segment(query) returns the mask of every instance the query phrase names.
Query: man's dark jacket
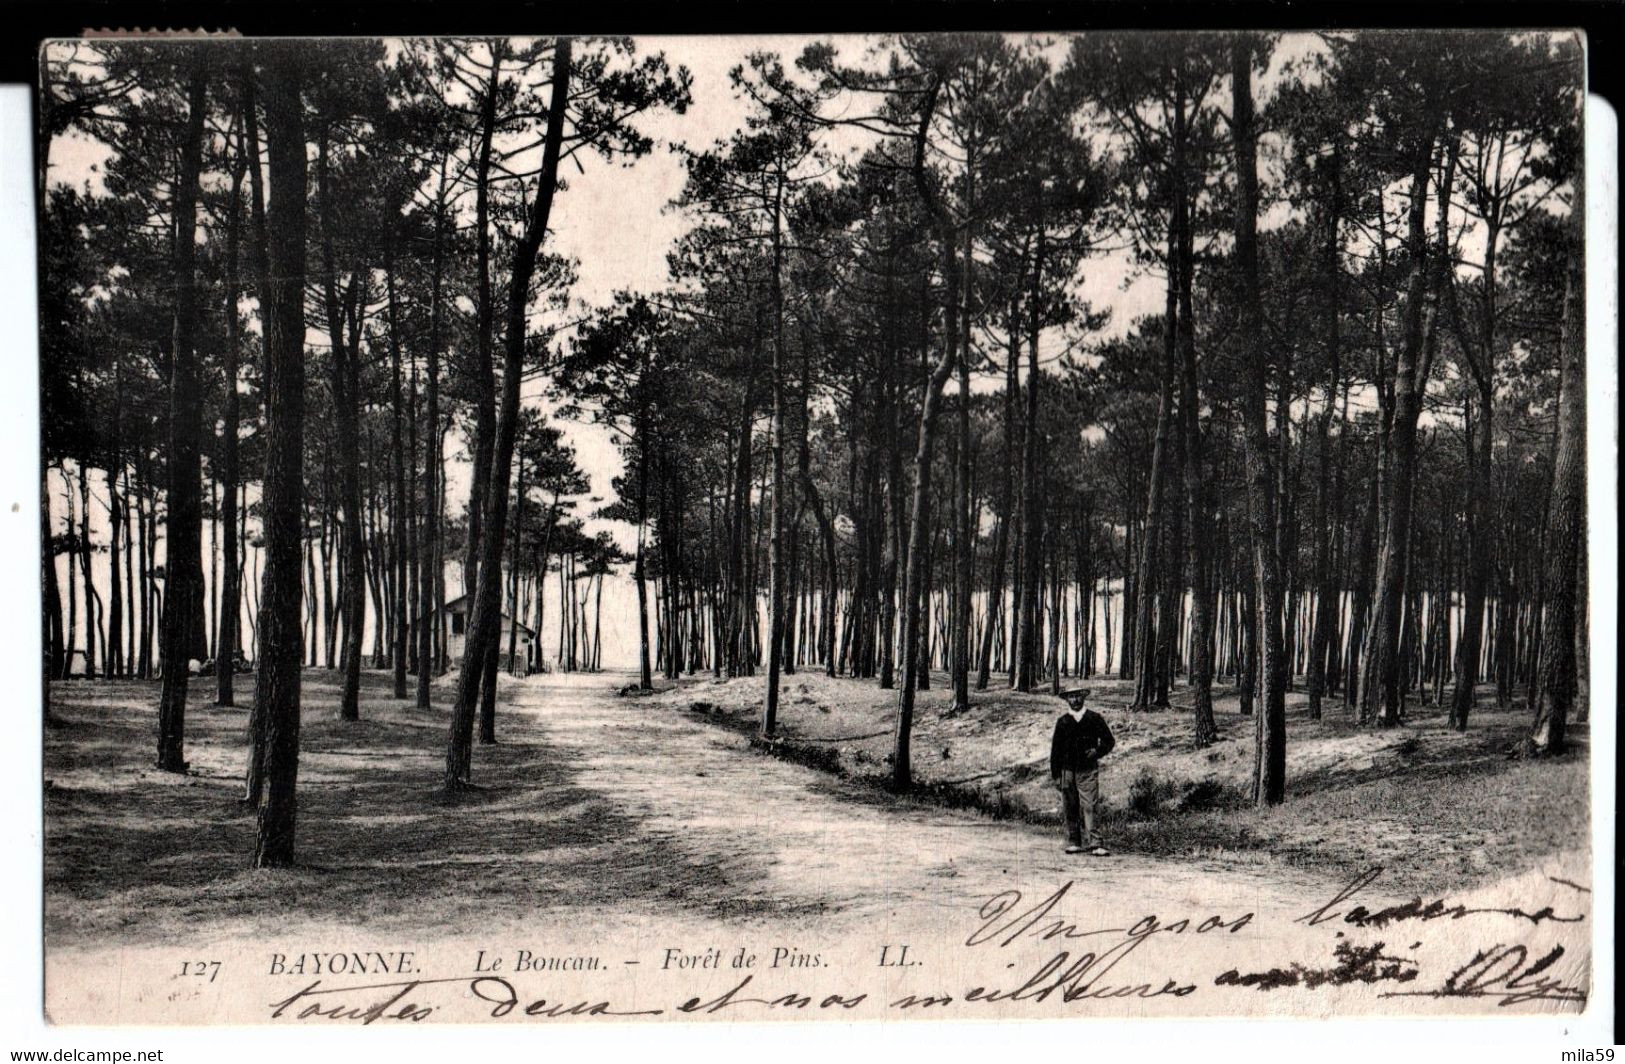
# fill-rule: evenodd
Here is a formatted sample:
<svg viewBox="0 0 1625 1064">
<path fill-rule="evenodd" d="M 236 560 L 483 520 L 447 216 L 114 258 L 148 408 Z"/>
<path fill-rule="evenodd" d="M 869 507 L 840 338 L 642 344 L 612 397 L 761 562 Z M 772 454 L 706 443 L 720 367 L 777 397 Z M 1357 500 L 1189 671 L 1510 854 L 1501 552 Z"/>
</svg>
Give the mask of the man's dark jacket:
<svg viewBox="0 0 1625 1064">
<path fill-rule="evenodd" d="M 1071 713 L 1063 713 L 1057 721 L 1052 740 L 1050 767 L 1052 778 L 1065 770 L 1084 771 L 1095 769 L 1099 759 L 1109 753 L 1115 746 L 1115 740 L 1104 718 L 1099 713 L 1086 708 L 1080 718 L 1075 719 Z"/>
</svg>

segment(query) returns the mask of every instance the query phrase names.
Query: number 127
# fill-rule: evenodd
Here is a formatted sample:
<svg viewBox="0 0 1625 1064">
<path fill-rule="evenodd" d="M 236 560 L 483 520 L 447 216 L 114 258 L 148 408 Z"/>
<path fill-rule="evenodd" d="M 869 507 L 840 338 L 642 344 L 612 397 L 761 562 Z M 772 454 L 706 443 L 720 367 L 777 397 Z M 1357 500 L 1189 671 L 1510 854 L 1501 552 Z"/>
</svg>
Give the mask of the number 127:
<svg viewBox="0 0 1625 1064">
<path fill-rule="evenodd" d="M 221 967 L 221 961 L 183 961 L 180 976 L 185 977 L 189 976 L 207 979 L 211 983 L 215 981 Z"/>
</svg>

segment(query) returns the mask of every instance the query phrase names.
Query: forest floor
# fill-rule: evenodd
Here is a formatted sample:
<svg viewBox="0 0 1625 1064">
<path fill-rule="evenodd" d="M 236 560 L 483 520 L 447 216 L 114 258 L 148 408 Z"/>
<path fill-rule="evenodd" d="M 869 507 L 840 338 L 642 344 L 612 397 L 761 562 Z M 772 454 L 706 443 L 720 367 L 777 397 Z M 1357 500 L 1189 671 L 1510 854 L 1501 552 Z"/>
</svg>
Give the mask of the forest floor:
<svg viewBox="0 0 1625 1064">
<path fill-rule="evenodd" d="M 1239 906 L 1300 911 L 1315 891 L 1330 897 L 1352 868 L 1383 864 L 1392 893 L 1462 887 L 1462 871 L 1485 879 L 1532 871 L 1540 855 L 1568 850 L 1545 870 L 1580 879 L 1588 868 L 1584 752 L 1552 764 L 1509 763 L 1499 749 L 1524 718 L 1485 709 L 1465 737 L 1444 731 L 1428 716 L 1397 732 L 1377 734 L 1291 715 L 1288 805 L 1266 814 L 1229 806 L 1251 746 L 1230 699 L 1219 705 L 1226 740 L 1202 755 L 1186 751 L 1184 716 L 1168 712 L 1131 717 L 1115 707 L 1111 684 L 1096 685 L 1121 744 L 1106 769 L 1107 835 L 1122 856 L 1082 861 L 1062 853 L 1043 761 L 1056 702 L 1042 697 L 984 692 L 971 713 L 944 719 L 940 689 L 923 696 L 916 741 L 918 775 L 938 788 L 898 797 L 871 783 L 889 746 L 890 698 L 869 682 L 788 676 L 782 726 L 804 748 L 835 749 L 838 764 L 766 755 L 748 735 L 760 682 L 692 680 L 649 697 L 616 697 L 626 674 L 502 678 L 498 744 L 475 749 L 476 792 L 449 802 L 440 795 L 450 680 L 427 712 L 389 698 L 387 674 L 365 672 L 360 722 L 337 720 L 337 674 L 311 669 L 305 678 L 296 868 L 253 872 L 254 819 L 241 805 L 246 710 L 213 708 L 209 684 L 195 685 L 187 722 L 187 776 L 154 770 L 156 683 L 68 681 L 49 692 L 58 724 L 44 733 L 44 915 L 47 946 L 131 945 L 314 936 L 365 927 L 369 934 L 455 937 L 536 934 L 564 925 L 586 934 L 642 935 L 657 943 L 674 927 L 837 931 L 876 919 L 925 925 L 1012 887 L 1082 876 L 1095 891 L 1149 907 L 1229 898 Z M 1141 768 L 1159 781 L 1150 791 L 1176 802 L 1190 780 L 1220 779 L 1218 809 L 1127 813 Z M 986 815 L 963 789 L 995 796 L 1034 822 Z"/>
<path fill-rule="evenodd" d="M 1495 880 L 1531 867 L 1552 853 L 1586 849 L 1589 838 L 1588 728 L 1573 727 L 1574 751 L 1556 761 L 1532 762 L 1508 756 L 1530 726 L 1523 700 L 1502 709 L 1487 686 L 1465 734 L 1447 727 L 1444 708 L 1411 702 L 1404 727 L 1386 730 L 1358 727 L 1349 720 L 1340 697 L 1326 701 L 1323 720 L 1310 720 L 1302 686 L 1288 694 L 1287 801 L 1274 809 L 1257 811 L 1248 800 L 1253 769 L 1253 717 L 1241 715 L 1234 687 L 1214 688 L 1220 740 L 1203 751 L 1192 748 L 1189 693 L 1176 684 L 1171 708 L 1131 713 L 1132 681 L 1090 679 L 1090 705 L 1106 716 L 1117 740 L 1116 751 L 1103 762 L 1102 793 L 1108 842 L 1121 853 L 1210 861 L 1226 867 L 1294 868 L 1345 876 L 1379 865 L 1396 888 L 1424 894 Z M 973 691 L 970 711 L 952 715 L 947 674 L 933 673 L 931 689 L 918 693 L 911 757 L 919 795 L 952 807 L 968 807 L 1000 819 L 1059 825 L 1059 801 L 1048 774 L 1049 741 L 1061 701 L 1050 695 L 1009 691 L 997 678 L 987 691 Z M 756 748 L 879 788 L 885 786 L 892 757 L 897 695 L 873 682 L 802 671 L 783 679 L 777 742 Z M 749 736 L 759 732 L 763 679 L 684 679 L 654 699 Z"/>
</svg>

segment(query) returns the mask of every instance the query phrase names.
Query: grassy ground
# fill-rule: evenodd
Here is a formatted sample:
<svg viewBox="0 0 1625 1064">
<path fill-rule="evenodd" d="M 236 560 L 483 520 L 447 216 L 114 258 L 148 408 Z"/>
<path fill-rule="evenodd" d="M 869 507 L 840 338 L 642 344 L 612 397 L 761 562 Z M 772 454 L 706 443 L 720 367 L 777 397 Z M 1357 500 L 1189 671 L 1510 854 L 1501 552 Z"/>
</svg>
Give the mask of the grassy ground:
<svg viewBox="0 0 1625 1064">
<path fill-rule="evenodd" d="M 641 827 L 601 793 L 585 784 L 567 758 L 549 755 L 544 732 L 531 717 L 503 712 L 498 745 L 476 749 L 476 790 L 449 803 L 439 792 L 452 688 L 437 685 L 434 711 L 391 700 L 388 675 L 365 671 L 360 722 L 339 721 L 336 673 L 310 670 L 303 686 L 297 868 L 270 872 L 250 871 L 255 835 L 253 815 L 241 805 L 246 710 L 214 708 L 212 681 L 194 685 L 187 723 L 187 776 L 154 770 L 156 683 L 74 682 L 53 685 L 50 698 L 59 723 L 45 734 L 45 931 L 48 944 L 82 941 L 157 942 L 204 933 L 228 940 L 285 933 L 290 927 L 474 934 L 552 907 L 586 907 L 611 899 L 635 912 L 687 910 L 704 914 L 735 903 L 710 859 L 671 849 L 655 864 L 644 849 L 616 843 L 637 836 Z M 238 687 L 245 704 L 253 689 L 250 677 Z"/>
<path fill-rule="evenodd" d="M 1119 743 L 1101 773 L 1108 839 L 1121 851 L 1240 864 L 1284 864 L 1351 875 L 1377 864 L 1389 870 L 1385 882 L 1420 893 L 1448 891 L 1518 873 L 1552 852 L 1587 852 L 1589 842 L 1587 729 L 1575 728 L 1575 752 L 1553 762 L 1526 762 L 1507 755 L 1529 724 L 1522 702 L 1501 711 L 1486 692 L 1466 734 L 1447 728 L 1442 709 L 1413 703 L 1406 727 L 1383 731 L 1355 727 L 1344 719 L 1341 702 L 1328 703 L 1326 720 L 1309 720 L 1302 691 L 1288 697 L 1288 801 L 1277 808 L 1258 812 L 1247 801 L 1253 761 L 1252 718 L 1241 716 L 1233 689 L 1215 690 L 1221 741 L 1201 752 L 1192 748 L 1188 707 L 1178 690 L 1172 710 L 1129 712 L 1132 686 L 1120 680 L 1091 681 L 1091 704 L 1107 716 Z M 920 791 L 949 805 L 975 807 L 995 816 L 1045 822 L 1059 821 L 1059 803 L 1048 777 L 1048 744 L 1060 701 L 996 688 L 974 693 L 972 710 L 953 716 L 944 676 L 935 675 L 932 690 L 920 693 L 913 736 L 913 767 Z M 880 786 L 890 770 L 896 695 L 867 680 L 832 679 L 814 671 L 786 677 L 780 706 L 780 739 L 769 752 Z M 687 679 L 653 698 L 735 731 L 759 728 L 761 678 Z"/>
</svg>

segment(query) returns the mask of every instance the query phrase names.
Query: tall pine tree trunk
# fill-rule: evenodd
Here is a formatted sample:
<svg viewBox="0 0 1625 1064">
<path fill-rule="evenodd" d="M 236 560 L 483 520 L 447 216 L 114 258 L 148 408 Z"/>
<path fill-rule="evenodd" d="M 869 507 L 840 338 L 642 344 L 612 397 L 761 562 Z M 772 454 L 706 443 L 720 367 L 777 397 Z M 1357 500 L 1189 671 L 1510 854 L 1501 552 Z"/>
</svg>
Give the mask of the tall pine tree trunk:
<svg viewBox="0 0 1625 1064">
<path fill-rule="evenodd" d="M 66 644 L 63 659 L 62 669 L 57 678 L 64 680 L 70 679 L 77 647 L 78 630 L 77 553 L 76 538 L 73 527 L 73 507 L 71 487 L 65 465 L 59 463 L 57 467 L 64 484 L 63 498 L 65 510 L 63 518 L 63 535 L 68 555 L 66 560 L 67 588 Z"/>
<path fill-rule="evenodd" d="M 62 677 L 66 658 L 61 594 L 56 563 L 55 538 L 51 527 L 50 516 L 49 464 L 42 462 L 42 474 L 39 513 L 39 531 L 41 539 L 41 565 L 44 584 L 44 639 L 43 672 L 46 683 Z M 46 719 L 50 720 L 50 698 L 42 698 Z"/>
<path fill-rule="evenodd" d="M 1330 492 L 1332 462 L 1330 432 L 1337 394 L 1341 386 L 1341 334 L 1340 330 L 1341 264 L 1340 226 L 1341 212 L 1341 145 L 1333 143 L 1331 155 L 1331 198 L 1324 249 L 1324 272 L 1332 294 L 1326 320 L 1328 369 L 1325 390 L 1325 405 L 1318 422 L 1317 480 L 1315 502 L 1314 581 L 1314 614 L 1306 681 L 1309 714 L 1312 719 L 1321 719 L 1326 688 L 1327 658 L 1339 610 L 1338 588 L 1331 559 L 1332 506 Z"/>
<path fill-rule="evenodd" d="M 174 226 L 174 303 L 169 400 L 169 506 L 166 527 L 167 608 L 163 616 L 164 675 L 160 701 L 157 767 L 164 771 L 185 773 L 187 765 L 183 750 L 188 679 L 187 667 L 196 645 L 195 619 L 189 605 L 201 588 L 200 403 L 195 345 L 197 319 L 195 263 L 196 213 L 207 81 L 201 55 L 194 54 L 188 79 L 187 118 L 181 152 L 181 170 L 173 194 Z"/>
<path fill-rule="evenodd" d="M 122 516 L 117 484 L 117 466 L 122 463 L 122 444 L 120 440 L 122 384 L 120 362 L 114 357 L 114 383 L 115 391 L 112 415 L 112 439 L 107 462 L 106 483 L 108 495 L 110 604 L 107 642 L 103 663 L 103 676 L 110 679 L 122 672 L 123 605 L 122 598 L 122 575 L 120 571 Z"/>
<path fill-rule="evenodd" d="M 470 780 L 472 736 L 476 705 L 500 628 L 501 567 L 510 472 L 517 431 L 520 391 L 526 339 L 526 311 L 538 253 L 546 232 L 554 196 L 571 68 L 571 40 L 562 38 L 555 43 L 552 89 L 542 163 L 535 200 L 525 229 L 514 249 L 504 340 L 505 356 L 501 403 L 486 495 L 477 584 L 449 736 L 445 778 L 447 791 L 466 786 Z"/>
<path fill-rule="evenodd" d="M 267 45 L 265 102 L 270 181 L 267 227 L 268 261 L 263 291 L 266 471 L 263 482 L 265 561 L 258 628 L 260 651 L 255 698 L 264 733 L 251 752 L 265 785 L 259 807 L 255 867 L 283 867 L 293 863 L 300 720 L 301 598 L 300 556 L 303 512 L 304 312 L 306 150 L 300 84 L 302 46 L 291 41 Z M 258 801 L 258 787 L 250 795 Z"/>
<path fill-rule="evenodd" d="M 648 436 L 647 411 L 641 407 L 638 414 L 637 436 L 638 456 L 638 522 L 636 550 L 634 560 L 634 576 L 638 599 L 639 621 L 639 689 L 645 691 L 652 690 L 652 670 L 650 646 L 647 574 L 645 563 L 648 514 Z M 568 619 L 561 609 L 561 638 Z M 561 579 L 564 566 L 561 559 Z"/>
<path fill-rule="evenodd" d="M 329 194 L 329 130 L 324 127 L 319 143 L 317 188 L 321 203 L 321 216 L 323 287 L 332 360 L 331 370 L 339 471 L 339 508 L 343 515 L 335 534 L 339 542 L 342 572 L 338 589 L 343 638 L 339 661 L 341 676 L 340 718 L 346 720 L 359 720 L 359 686 L 364 597 L 365 560 L 361 529 L 362 522 L 357 423 L 359 405 L 356 345 L 360 342 L 355 317 L 362 277 L 353 275 L 341 300 L 337 276 L 333 231 L 335 206 Z M 331 665 L 333 634 L 329 627 L 329 661 Z"/>
<path fill-rule="evenodd" d="M 955 556 L 955 595 L 951 607 L 950 672 L 954 711 L 969 709 L 969 679 L 971 644 L 971 610 L 976 528 L 972 518 L 972 474 L 970 406 L 970 342 L 971 338 L 970 299 L 974 262 L 971 219 L 975 213 L 975 178 L 977 161 L 973 150 L 968 153 L 965 168 L 965 221 L 961 233 L 963 263 L 958 290 L 949 294 L 960 301 L 957 314 L 960 331 L 959 346 L 957 424 L 958 435 L 956 477 L 958 492 L 954 502 Z"/>
<path fill-rule="evenodd" d="M 1204 469 L 1192 293 L 1194 268 L 1193 235 L 1184 178 L 1186 123 L 1182 82 L 1176 81 L 1174 161 L 1176 178 L 1175 227 L 1178 233 L 1179 337 L 1182 355 L 1182 391 L 1179 404 L 1184 437 L 1186 542 L 1190 584 L 1190 638 L 1188 679 L 1192 694 L 1193 742 L 1198 749 L 1210 745 L 1218 736 L 1212 703 L 1212 603 L 1208 563 L 1209 539 L 1203 534 L 1208 525 L 1207 475 Z"/>
<path fill-rule="evenodd" d="M 1238 180 L 1235 259 L 1241 286 L 1239 353 L 1245 364 L 1242 408 L 1250 538 L 1256 598 L 1259 705 L 1255 716 L 1256 752 L 1253 797 L 1258 806 L 1278 804 L 1284 797 L 1285 755 L 1284 667 L 1281 622 L 1282 592 L 1275 538 L 1275 481 L 1266 415 L 1266 360 L 1260 297 L 1256 228 L 1258 204 L 1256 146 L 1251 85 L 1253 40 L 1242 36 L 1232 46 L 1233 129 Z"/>
<path fill-rule="evenodd" d="M 958 335 L 956 318 L 958 262 L 945 209 L 938 201 L 925 170 L 926 141 L 941 86 L 940 77 L 934 77 L 923 102 L 920 123 L 914 138 L 914 179 L 935 218 L 943 272 L 950 293 L 946 301 L 942 353 L 925 383 L 915 462 L 915 481 L 903 594 L 902 682 L 898 686 L 899 711 L 894 736 L 892 783 L 897 790 L 907 789 L 912 783 L 910 742 L 916 689 L 921 669 L 922 609 L 926 605 L 927 557 L 932 457 L 936 424 L 944 386 L 953 369 Z"/>
<path fill-rule="evenodd" d="M 772 477 L 769 546 L 769 614 L 766 687 L 761 728 L 763 737 L 772 738 L 776 731 L 785 624 L 785 561 L 784 540 L 786 516 L 786 488 L 784 454 L 784 379 L 785 371 L 782 271 L 782 207 L 784 176 L 781 166 L 777 174 L 773 204 L 771 289 L 772 309 L 772 419 L 770 440 Z"/>
<path fill-rule="evenodd" d="M 892 346 L 890 364 L 893 379 L 889 391 L 887 426 L 887 499 L 890 516 L 888 524 L 889 531 L 882 571 L 882 593 L 880 629 L 879 687 L 892 690 L 896 683 L 898 644 L 898 596 L 900 571 L 906 568 L 906 547 L 902 450 L 903 432 L 903 405 L 900 398 L 902 357 L 894 335 L 888 337 Z M 832 631 L 829 636 L 830 648 L 835 644 Z M 829 617 L 833 622 L 833 603 Z M 888 300 L 888 313 L 893 309 Z M 892 279 L 888 273 L 888 289 Z"/>
<path fill-rule="evenodd" d="M 1039 416 L 1040 371 L 1038 344 L 1041 315 L 1042 274 L 1044 263 L 1044 230 L 1040 220 L 1029 285 L 1027 327 L 1028 364 L 1024 395 L 1022 501 L 1023 508 L 1021 561 L 1023 570 L 1018 595 L 1015 658 L 1016 690 L 1031 691 L 1039 678 L 1040 610 L 1044 545 L 1043 478 L 1039 460 L 1042 438 Z"/>
<path fill-rule="evenodd" d="M 1362 699 L 1379 726 L 1396 726 L 1401 719 L 1402 701 L 1400 635 L 1406 594 L 1407 548 L 1410 541 L 1411 509 L 1416 453 L 1416 430 L 1427 373 L 1424 342 L 1431 329 L 1426 326 L 1424 312 L 1431 278 L 1447 277 L 1447 263 L 1434 263 L 1427 248 L 1426 207 L 1434 139 L 1432 130 L 1419 135 L 1411 149 L 1411 194 L 1407 243 L 1411 264 L 1401 348 L 1396 361 L 1393 390 L 1393 416 L 1389 431 L 1389 467 L 1386 482 L 1386 510 L 1379 550 L 1371 623 L 1367 631 L 1362 666 Z M 1448 233 L 1448 196 L 1441 196 L 1440 231 Z M 1448 259 L 1441 245 L 1438 257 Z"/>
<path fill-rule="evenodd" d="M 429 328 L 425 374 L 425 426 L 421 532 L 417 544 L 419 556 L 419 622 L 415 706 L 420 709 L 431 709 L 431 682 L 438 668 L 440 626 L 444 623 L 443 601 L 439 586 L 442 578 L 441 499 L 440 483 L 443 471 L 438 441 L 440 419 L 439 402 L 440 350 L 442 326 L 442 294 L 446 221 L 445 195 L 447 182 L 446 163 L 442 160 L 436 204 L 431 269 Z"/>
<path fill-rule="evenodd" d="M 1161 512 L 1172 418 L 1171 414 L 1177 330 L 1177 234 L 1171 221 L 1169 237 L 1169 263 L 1164 326 L 1164 343 L 1155 434 L 1146 497 L 1145 518 L 1141 533 L 1139 565 L 1136 580 L 1136 612 L 1133 637 L 1134 675 L 1136 682 L 1135 706 L 1143 708 L 1155 702 L 1156 653 L 1160 639 L 1155 630 L 1159 580 L 1159 551 L 1162 521 Z"/>
<path fill-rule="evenodd" d="M 1014 443 L 1016 428 L 1016 396 L 1020 354 L 1019 335 L 1012 312 L 1009 322 L 1004 399 L 1004 417 L 1001 474 L 995 496 L 997 513 L 991 564 L 987 619 L 979 655 L 976 689 L 985 690 L 989 684 L 995 636 L 1002 628 L 1005 590 L 1005 577 L 1013 504 L 1013 482 L 1016 477 Z"/>
<path fill-rule="evenodd" d="M 393 256 L 385 264 L 391 375 L 391 463 L 394 502 L 391 508 L 391 541 L 393 545 L 394 573 L 390 607 L 394 613 L 391 654 L 393 673 L 393 695 L 398 701 L 407 698 L 407 646 L 409 635 L 408 560 L 411 523 L 409 486 L 403 447 L 403 395 L 402 352 L 399 332 L 398 305 Z M 421 622 L 427 630 L 427 616 Z"/>
<path fill-rule="evenodd" d="M 1464 730 L 1474 704 L 1482 647 L 1485 606 L 1493 565 L 1493 476 L 1496 295 L 1495 291 L 1498 227 L 1493 223 L 1488 227 L 1483 272 L 1484 297 L 1480 339 L 1475 357 L 1464 329 L 1457 329 L 1475 383 L 1478 403 L 1478 430 L 1465 471 L 1468 497 L 1468 555 L 1463 623 L 1455 663 L 1456 685 L 1452 694 L 1449 721 L 1457 730 Z M 1457 308 L 1453 287 L 1450 293 L 1451 309 Z"/>
<path fill-rule="evenodd" d="M 79 557 L 85 600 L 85 656 L 84 679 L 94 679 L 96 675 L 99 598 L 95 588 L 93 566 L 94 549 L 90 526 L 91 498 L 89 484 L 89 457 L 82 457 L 76 462 L 79 497 L 78 515 L 79 521 Z"/>
<path fill-rule="evenodd" d="M 1537 756 L 1555 756 L 1567 750 L 1567 724 L 1579 688 L 1576 643 L 1579 613 L 1587 606 L 1580 598 L 1579 560 L 1585 555 L 1582 539 L 1585 530 L 1586 370 L 1584 174 L 1576 173 L 1573 201 L 1576 205 L 1571 222 L 1573 234 L 1565 279 L 1557 449 L 1545 539 L 1544 584 L 1546 607 L 1541 619 L 1535 721 L 1524 752 Z"/>
<path fill-rule="evenodd" d="M 246 163 L 240 150 L 233 169 L 226 228 L 226 347 L 223 372 L 224 395 L 221 432 L 219 477 L 222 491 L 220 519 L 224 534 L 223 576 L 218 617 L 218 634 L 215 658 L 217 706 L 234 706 L 233 670 L 239 645 L 240 583 L 238 524 L 238 449 L 239 403 L 237 384 L 241 338 L 238 311 L 242 181 Z"/>
</svg>

